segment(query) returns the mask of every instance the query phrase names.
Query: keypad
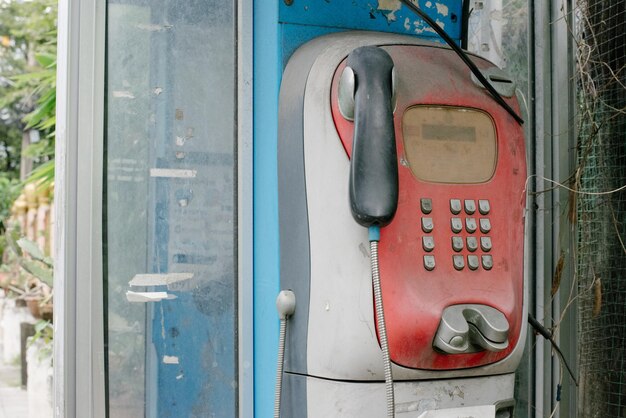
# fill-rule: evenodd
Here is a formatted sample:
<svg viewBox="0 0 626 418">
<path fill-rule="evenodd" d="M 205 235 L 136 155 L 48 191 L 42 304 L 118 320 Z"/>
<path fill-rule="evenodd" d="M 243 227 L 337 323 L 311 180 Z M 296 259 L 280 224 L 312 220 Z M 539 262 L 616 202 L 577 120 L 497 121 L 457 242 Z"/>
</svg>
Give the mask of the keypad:
<svg viewBox="0 0 626 418">
<path fill-rule="evenodd" d="M 480 240 L 481 245 L 481 249 L 485 252 L 489 252 L 492 248 L 491 238 L 489 237 L 481 237 Z"/>
<path fill-rule="evenodd" d="M 463 224 L 461 218 L 458 218 L 454 217 L 452 218 L 451 219 L 451 228 L 452 232 L 456 233 L 460 233 L 461 232 L 463 228 Z"/>
<path fill-rule="evenodd" d="M 432 199 L 428 198 L 421 198 L 420 201 L 421 210 L 423 214 L 430 214 L 432 210 Z"/>
<path fill-rule="evenodd" d="M 491 228 L 491 224 L 489 219 L 487 218 L 481 218 L 479 221 L 480 229 L 482 233 L 486 234 L 490 232 Z"/>
<path fill-rule="evenodd" d="M 491 206 L 488 199 L 468 199 L 449 199 L 450 239 L 452 252 L 449 248 L 444 252 L 452 255 L 452 266 L 458 271 L 463 271 L 466 267 L 473 272 L 480 269 L 489 270 L 493 269 L 492 238 L 486 235 L 492 230 L 491 220 L 487 215 L 491 214 Z M 438 214 L 432 199 L 424 196 L 420 200 L 420 208 L 421 212 L 420 221 L 421 230 L 426 234 L 421 237 L 423 252 L 423 267 L 428 271 L 434 270 L 436 266 L 436 260 L 434 255 L 436 230 L 435 221 L 442 222 L 445 218 Z"/>
<path fill-rule="evenodd" d="M 434 239 L 432 236 L 423 236 L 422 239 L 423 249 L 428 252 L 430 252 L 435 248 L 435 244 Z"/>
<path fill-rule="evenodd" d="M 460 213 L 461 211 L 461 200 L 459 199 L 451 199 L 450 202 L 450 209 L 452 213 L 456 215 Z"/>
<path fill-rule="evenodd" d="M 463 247 L 463 241 L 462 237 L 458 236 L 453 236 L 452 239 L 452 247 L 454 251 L 458 252 L 462 251 Z"/>
<path fill-rule="evenodd" d="M 463 270 L 463 269 L 465 266 L 464 257 L 461 255 L 454 255 L 453 258 L 453 264 L 455 269 L 458 270 Z"/>
<path fill-rule="evenodd" d="M 475 232 L 477 228 L 476 219 L 474 218 L 466 218 L 466 229 L 468 233 L 473 233 Z"/>
<path fill-rule="evenodd" d="M 429 233 L 433 231 L 434 226 L 432 218 L 428 217 L 423 217 L 421 220 L 422 225 L 422 229 L 425 233 Z"/>
<path fill-rule="evenodd" d="M 485 270 L 491 270 L 493 266 L 493 259 L 491 255 L 481 255 L 482 265 Z"/>
<path fill-rule="evenodd" d="M 485 215 L 489 214 L 490 210 L 490 204 L 488 200 L 479 200 L 478 203 L 479 210 L 480 214 Z"/>
<path fill-rule="evenodd" d="M 467 261 L 468 267 L 472 270 L 477 270 L 479 266 L 479 261 L 478 256 L 474 255 L 468 255 L 467 257 Z"/>
<path fill-rule="evenodd" d="M 424 259 L 423 257 L 424 262 L 424 266 L 426 270 L 430 271 L 434 270 L 435 266 L 435 257 L 432 255 L 424 255 Z"/>
</svg>

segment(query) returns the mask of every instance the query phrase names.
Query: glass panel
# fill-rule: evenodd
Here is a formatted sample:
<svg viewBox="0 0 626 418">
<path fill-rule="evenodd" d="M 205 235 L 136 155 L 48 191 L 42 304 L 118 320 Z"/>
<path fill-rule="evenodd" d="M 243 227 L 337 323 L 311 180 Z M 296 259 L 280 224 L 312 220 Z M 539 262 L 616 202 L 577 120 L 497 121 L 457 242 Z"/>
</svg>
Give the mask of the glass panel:
<svg viewBox="0 0 626 418">
<path fill-rule="evenodd" d="M 110 417 L 234 417 L 237 413 L 237 366 L 236 183 L 235 112 L 236 74 L 234 1 L 202 0 L 182 1 L 168 0 L 117 0 L 107 2 L 107 93 L 105 215 L 105 265 L 108 408 Z"/>
<path fill-rule="evenodd" d="M 444 183 L 480 183 L 489 180 L 495 171 L 496 155 L 496 146 L 495 127 L 490 116 L 484 112 L 466 108 L 415 106 L 405 112 L 402 119 L 404 148 L 411 171 L 416 178 L 425 181 Z"/>
</svg>

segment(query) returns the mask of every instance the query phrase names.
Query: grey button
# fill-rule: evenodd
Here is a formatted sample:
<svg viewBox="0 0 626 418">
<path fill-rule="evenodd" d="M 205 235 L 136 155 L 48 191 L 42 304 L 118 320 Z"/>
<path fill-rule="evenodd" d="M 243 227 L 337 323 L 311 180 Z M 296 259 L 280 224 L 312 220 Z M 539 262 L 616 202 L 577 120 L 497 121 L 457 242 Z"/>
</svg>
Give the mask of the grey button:
<svg viewBox="0 0 626 418">
<path fill-rule="evenodd" d="M 424 266 L 426 270 L 431 271 L 435 268 L 435 257 L 432 255 L 424 255 Z"/>
<path fill-rule="evenodd" d="M 467 232 L 472 233 L 476 231 L 477 226 L 475 218 L 466 218 L 466 228 Z"/>
<path fill-rule="evenodd" d="M 471 270 L 475 270 L 478 269 L 479 265 L 479 261 L 478 256 L 474 255 L 468 255 L 467 258 L 468 266 Z"/>
<path fill-rule="evenodd" d="M 435 244 L 434 242 L 434 238 L 431 236 L 424 236 L 423 238 L 422 236 L 423 249 L 428 252 L 432 251 L 434 248 Z"/>
<path fill-rule="evenodd" d="M 492 245 L 491 238 L 489 237 L 481 237 L 480 240 L 481 245 L 481 249 L 486 252 L 488 252 L 492 249 Z"/>
<path fill-rule="evenodd" d="M 458 270 L 462 270 L 465 266 L 464 257 L 461 255 L 453 255 L 453 264 L 455 269 Z"/>
<path fill-rule="evenodd" d="M 483 255 L 481 256 L 482 260 L 482 265 L 485 270 L 491 270 L 493 266 L 493 260 L 491 255 Z"/>
<path fill-rule="evenodd" d="M 454 233 L 458 233 L 462 231 L 463 226 L 462 222 L 460 218 L 451 218 L 451 228 Z"/>
<path fill-rule="evenodd" d="M 478 246 L 478 242 L 476 237 L 467 237 L 467 247 L 469 251 L 473 252 L 477 250 Z"/>
<path fill-rule="evenodd" d="M 474 200 L 464 200 L 464 204 L 465 212 L 468 214 L 474 214 L 476 210 L 476 205 Z"/>
<path fill-rule="evenodd" d="M 482 218 L 479 220 L 480 228 L 481 232 L 486 234 L 486 233 L 490 232 L 491 228 L 491 224 L 489 219 L 487 218 Z"/>
<path fill-rule="evenodd" d="M 461 211 L 461 203 L 460 199 L 451 199 L 450 202 L 450 209 L 453 214 L 459 214 Z"/>
<path fill-rule="evenodd" d="M 427 233 L 433 232 L 432 231 L 434 227 L 434 226 L 432 218 L 428 217 L 421 218 L 422 230 Z"/>
<path fill-rule="evenodd" d="M 454 251 L 459 252 L 463 249 L 463 241 L 462 237 L 458 236 L 453 236 L 452 239 L 452 247 Z"/>
<path fill-rule="evenodd" d="M 421 198 L 420 200 L 420 204 L 422 213 L 427 214 L 431 213 L 432 209 L 432 199 L 428 198 Z"/>
<path fill-rule="evenodd" d="M 490 211 L 490 204 L 488 200 L 479 200 L 478 202 L 479 212 L 483 215 L 485 215 L 489 213 Z"/>
</svg>

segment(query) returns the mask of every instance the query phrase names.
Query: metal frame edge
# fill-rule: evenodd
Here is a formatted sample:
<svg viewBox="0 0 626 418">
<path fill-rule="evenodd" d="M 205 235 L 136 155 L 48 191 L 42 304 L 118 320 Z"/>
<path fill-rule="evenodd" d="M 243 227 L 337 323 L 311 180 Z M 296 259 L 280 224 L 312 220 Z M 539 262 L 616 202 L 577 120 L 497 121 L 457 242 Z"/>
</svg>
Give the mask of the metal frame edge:
<svg viewBox="0 0 626 418">
<path fill-rule="evenodd" d="M 54 347 L 54 417 L 105 417 L 104 356 L 104 333 L 102 287 L 102 187 L 104 96 L 105 3 L 74 0 L 61 0 L 59 4 L 58 25 L 57 118 L 55 186 L 55 275 L 57 291 L 54 303 L 56 312 Z"/>
</svg>

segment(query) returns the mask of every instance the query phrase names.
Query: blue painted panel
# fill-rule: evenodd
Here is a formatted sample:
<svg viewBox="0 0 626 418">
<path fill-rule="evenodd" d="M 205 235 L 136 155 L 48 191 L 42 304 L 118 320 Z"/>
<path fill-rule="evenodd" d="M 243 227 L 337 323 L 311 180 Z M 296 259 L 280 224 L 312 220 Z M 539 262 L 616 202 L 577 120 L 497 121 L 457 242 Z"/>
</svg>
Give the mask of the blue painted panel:
<svg viewBox="0 0 626 418">
<path fill-rule="evenodd" d="M 299 24 L 304 25 L 401 33 L 426 37 L 436 37 L 435 31 L 397 0 L 351 0 L 293 0 L 292 5 L 287 5 L 284 1 L 280 1 L 280 11 L 279 22 L 284 23 Z M 417 3 L 421 9 L 442 26 L 453 39 L 460 39 L 462 0 L 421 0 Z"/>
<path fill-rule="evenodd" d="M 158 374 L 158 417 L 204 416 L 211 417 L 233 417 L 237 400 L 236 385 L 236 376 L 224 366 L 234 368 L 236 360 L 231 341 L 235 322 L 232 312 L 234 299 L 229 290 L 225 293 L 219 284 L 201 289 L 194 292 L 172 292 L 178 299 L 162 301 L 155 305 L 153 323 L 153 343 L 157 354 Z M 183 313 L 181 306 L 185 307 Z"/>
<path fill-rule="evenodd" d="M 254 304 L 254 379 L 255 417 L 268 418 L 273 416 L 273 406 L 278 340 L 278 319 L 275 302 L 279 286 L 279 261 L 277 167 L 277 158 L 278 92 L 282 70 L 279 48 L 278 6 L 277 1 L 266 2 L 256 1 L 254 5 L 254 83 L 253 90 L 254 122 L 253 126 L 254 144 Z"/>
</svg>

